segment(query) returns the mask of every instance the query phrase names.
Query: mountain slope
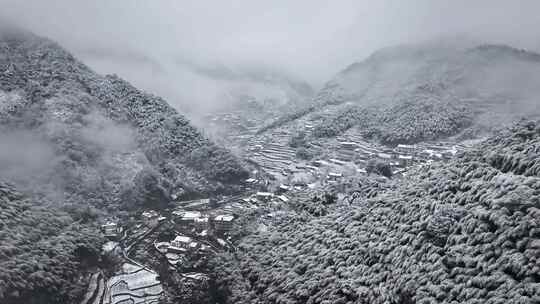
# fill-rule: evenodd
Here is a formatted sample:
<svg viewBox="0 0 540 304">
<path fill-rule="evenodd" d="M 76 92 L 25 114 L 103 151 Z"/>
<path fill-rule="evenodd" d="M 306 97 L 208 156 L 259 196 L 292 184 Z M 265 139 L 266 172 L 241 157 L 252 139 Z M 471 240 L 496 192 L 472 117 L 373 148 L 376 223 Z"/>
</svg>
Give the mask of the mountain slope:
<svg viewBox="0 0 540 304">
<path fill-rule="evenodd" d="M 18 192 L 10 185 L 0 182 L 0 302 L 8 304 L 23 303 L 75 303 L 84 292 L 86 285 L 83 274 L 97 262 L 101 249 L 101 245 L 104 241 L 95 227 L 73 217 L 53 204 L 42 201 L 38 202 L 31 199 Z"/>
<path fill-rule="evenodd" d="M 361 62 L 353 64 L 340 73 L 319 92 L 312 106 L 299 115 L 290 114 L 288 118 L 282 118 L 279 123 L 284 123 L 305 115 L 322 115 L 325 119 L 314 127 L 314 137 L 335 136 L 356 125 L 364 128 L 366 137 L 376 139 L 389 144 L 410 143 L 458 134 L 467 137 L 489 134 L 493 129 L 525 116 L 532 118 L 540 116 L 540 110 L 536 98 L 540 93 L 540 55 L 502 45 L 483 45 L 471 48 L 442 46 L 427 44 L 393 47 L 380 50 Z M 337 105 L 331 115 L 324 114 L 324 109 Z"/>
<path fill-rule="evenodd" d="M 357 191 L 325 215 L 311 216 L 305 214 L 274 225 L 265 232 L 258 232 L 242 240 L 237 253 L 219 258 L 215 264 L 220 291 L 229 303 L 501 303 L 537 303 L 540 299 L 540 168 L 538 163 L 540 148 L 540 125 L 536 123 L 524 123 L 499 134 L 467 153 L 448 163 L 419 168 L 397 187 L 375 188 L 361 183 Z"/>
<path fill-rule="evenodd" d="M 37 139 L 41 143 L 35 157 L 41 157 L 44 151 L 51 151 L 48 168 L 15 168 L 5 172 L 24 172 L 28 169 L 34 174 L 10 174 L 2 177 L 22 185 L 32 185 L 33 190 L 51 188 L 55 194 L 66 196 L 72 201 L 87 200 L 105 206 L 111 203 L 117 205 L 165 203 L 171 194 L 188 197 L 214 192 L 234 192 L 236 182 L 246 177 L 247 173 L 229 152 L 215 145 L 203 136 L 181 115 L 160 98 L 140 91 L 116 76 L 99 76 L 55 43 L 28 33 L 14 30 L 4 30 L 0 38 L 0 94 L 2 100 L 0 110 L 0 127 L 2 136 L 6 138 L 19 137 L 21 133 L 28 137 Z M 7 166 L 17 163 L 27 163 L 18 159 L 19 155 L 7 154 L 0 163 Z"/>
</svg>

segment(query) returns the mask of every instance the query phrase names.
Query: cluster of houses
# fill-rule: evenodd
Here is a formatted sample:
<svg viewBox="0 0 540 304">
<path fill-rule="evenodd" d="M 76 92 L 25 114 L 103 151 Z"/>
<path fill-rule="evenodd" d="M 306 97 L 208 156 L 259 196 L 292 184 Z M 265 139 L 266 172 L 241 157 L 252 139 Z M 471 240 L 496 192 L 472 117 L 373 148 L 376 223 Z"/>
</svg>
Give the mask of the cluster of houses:
<svg viewBox="0 0 540 304">
<path fill-rule="evenodd" d="M 384 161 L 397 168 L 404 168 L 420 162 L 427 162 L 433 160 L 447 160 L 453 157 L 461 147 L 453 143 L 441 143 L 433 144 L 427 143 L 416 145 L 399 144 L 394 148 L 375 147 L 361 142 L 349 141 L 339 141 L 338 159 L 331 159 L 330 162 L 338 164 L 344 164 L 347 162 L 352 162 L 360 167 L 364 167 L 369 160 L 376 159 Z"/>
<path fill-rule="evenodd" d="M 266 188 L 269 184 L 269 180 L 261 174 L 258 170 L 254 170 L 253 173 L 254 177 L 246 179 L 245 182 L 246 186 L 247 186 L 252 189 L 257 189 Z"/>
<path fill-rule="evenodd" d="M 153 243 L 156 249 L 163 254 L 165 254 L 171 264 L 176 264 L 180 257 L 176 255 L 181 254 L 203 252 L 209 250 L 210 246 L 202 243 L 189 236 L 183 235 L 177 235 L 169 242 L 165 242 Z"/>
<path fill-rule="evenodd" d="M 188 211 L 176 210 L 171 213 L 173 220 L 178 226 L 184 230 L 189 229 L 193 229 L 196 231 L 207 231 L 211 229 L 218 234 L 222 235 L 228 233 L 232 228 L 234 217 L 233 215 L 225 214 L 221 214 L 210 216 L 197 211 Z M 156 210 L 146 210 L 141 215 L 141 220 L 144 225 L 150 228 L 157 226 L 161 222 L 167 220 L 167 217 L 160 215 Z M 109 221 L 101 226 L 102 233 L 108 238 L 111 239 L 116 240 L 120 238 L 123 232 L 123 228 L 115 221 Z"/>
<path fill-rule="evenodd" d="M 348 172 L 350 168 L 354 168 L 356 173 L 367 174 L 366 168 L 370 160 L 379 160 L 388 163 L 393 169 L 394 174 L 400 173 L 408 167 L 417 163 L 428 162 L 435 160 L 447 160 L 453 157 L 462 147 L 452 143 L 425 144 L 419 145 L 407 145 L 401 144 L 392 149 L 363 142 L 347 141 L 340 141 L 334 156 L 324 160 L 320 159 L 304 165 L 296 165 L 296 168 L 304 170 L 320 179 L 320 168 L 325 167 L 332 171 L 328 172 L 323 176 L 328 183 L 336 182 L 340 180 L 345 176 L 344 172 Z"/>
<path fill-rule="evenodd" d="M 270 143 L 259 141 L 252 144 L 249 148 L 251 159 L 266 172 L 275 177 L 275 181 L 289 183 L 293 186 L 305 187 L 309 185 L 295 185 L 293 181 L 298 174 L 305 174 L 310 183 L 316 187 L 325 183 L 337 183 L 345 176 L 360 174 L 367 174 L 367 168 L 370 161 L 377 160 L 387 163 L 391 166 L 393 174 L 399 174 L 404 172 L 406 168 L 419 163 L 429 162 L 435 160 L 446 160 L 451 158 L 462 148 L 454 143 L 425 143 L 417 145 L 411 145 L 399 144 L 394 149 L 375 144 L 366 142 L 354 136 L 347 137 L 339 137 L 335 149 L 330 149 L 331 153 L 328 158 L 315 160 L 307 163 L 299 163 L 288 146 L 276 142 Z M 253 189 L 261 189 L 269 186 L 268 182 L 255 176 L 245 181 L 248 186 Z M 272 134 L 279 137 L 281 134 Z"/>
<path fill-rule="evenodd" d="M 232 228 L 234 217 L 233 215 L 224 214 L 220 214 L 211 216 L 204 214 L 199 211 L 190 211 L 176 210 L 172 212 L 174 221 L 177 225 L 183 229 L 193 229 L 197 231 L 203 231 L 212 230 L 218 234 L 225 234 L 229 232 Z"/>
<path fill-rule="evenodd" d="M 196 231 L 198 236 L 205 237 L 208 235 L 208 230 L 212 230 L 219 235 L 223 235 L 229 232 L 232 228 L 234 216 L 227 214 L 220 214 L 211 217 L 198 211 L 188 211 L 176 210 L 172 212 L 174 221 L 178 229 L 187 232 L 188 235 L 177 235 L 169 242 L 163 242 L 154 244 L 161 253 L 167 254 L 167 258 L 173 263 L 175 255 L 179 254 L 200 252 L 204 252 L 210 249 L 210 246 L 205 244 L 191 236 Z"/>
<path fill-rule="evenodd" d="M 181 235 L 177 236 L 172 240 L 167 248 L 167 252 L 172 253 L 184 253 L 187 251 L 193 252 L 204 248 L 201 248 L 201 244 L 198 242 L 194 241 L 191 237 L 187 236 L 186 236 Z"/>
<path fill-rule="evenodd" d="M 392 157 L 396 158 L 400 161 L 400 165 L 408 165 L 415 161 L 423 161 L 423 162 L 431 160 L 446 160 L 450 159 L 457 153 L 459 148 L 457 145 L 447 144 L 433 144 L 415 145 L 411 145 L 399 144 L 393 151 Z"/>
<path fill-rule="evenodd" d="M 232 228 L 235 216 L 227 214 L 220 214 L 212 216 L 203 213 L 199 211 L 192 211 L 176 210 L 171 213 L 174 222 L 178 230 L 184 231 L 187 235 L 177 235 L 169 242 L 164 242 L 155 244 L 156 248 L 161 252 L 166 254 L 171 263 L 174 259 L 175 254 L 179 254 L 201 252 L 205 252 L 211 247 L 198 241 L 193 237 L 188 235 L 204 237 L 208 236 L 208 231 L 212 230 L 218 235 L 223 235 L 229 232 Z"/>
<path fill-rule="evenodd" d="M 245 203 L 253 204 L 257 205 L 270 203 L 275 202 L 275 203 L 280 202 L 285 203 L 289 202 L 289 198 L 283 193 L 290 190 L 292 187 L 281 184 L 275 192 L 276 193 L 268 192 L 258 192 L 248 197 L 241 199 Z"/>
<path fill-rule="evenodd" d="M 285 195 L 281 194 L 276 194 L 269 192 L 257 192 L 255 195 L 255 199 L 259 202 L 269 202 L 275 199 L 277 199 L 283 202 L 287 202 L 289 200 L 288 199 Z M 287 186 L 283 185 L 279 186 L 282 187 L 287 188 Z"/>
</svg>

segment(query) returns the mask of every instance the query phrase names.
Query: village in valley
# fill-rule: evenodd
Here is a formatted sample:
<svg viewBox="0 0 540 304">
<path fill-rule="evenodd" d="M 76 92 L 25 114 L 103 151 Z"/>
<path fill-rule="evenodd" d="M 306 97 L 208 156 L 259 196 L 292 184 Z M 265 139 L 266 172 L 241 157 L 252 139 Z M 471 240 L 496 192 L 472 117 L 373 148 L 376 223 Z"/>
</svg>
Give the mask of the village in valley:
<svg viewBox="0 0 540 304">
<path fill-rule="evenodd" d="M 292 209 L 294 201 L 308 198 L 318 191 L 324 191 L 329 186 L 336 185 L 346 178 L 371 174 L 370 163 L 378 162 L 386 165 L 392 178 L 406 176 L 409 167 L 427 165 L 436 160 L 447 160 L 468 147 L 466 142 L 426 142 L 413 145 L 400 144 L 394 147 L 388 147 L 364 140 L 353 128 L 338 137 L 308 144 L 310 148 L 318 152 L 314 158 L 307 160 L 298 157 L 297 152 L 289 143 L 293 132 L 286 128 L 279 128 L 263 135 L 255 136 L 256 128 L 239 127 L 241 121 L 228 114 L 223 120 L 234 125 L 228 126 L 229 142 L 238 145 L 242 151 L 241 156 L 253 167 L 250 177 L 244 181 L 245 193 L 238 195 L 181 201 L 173 194 L 168 208 L 163 210 L 145 210 L 131 217 L 129 221 L 112 219 L 102 224 L 102 231 L 109 241 L 103 248 L 106 253 L 116 256 L 121 267 L 107 279 L 102 273 L 94 274 L 83 304 L 156 303 L 164 293 L 164 276 L 173 276 L 177 279 L 191 281 L 195 284 L 202 284 L 210 278 L 204 265 L 210 256 L 221 251 L 235 252 L 235 235 L 242 226 L 239 222 L 252 215 L 255 219 L 258 230 L 265 230 L 265 221 L 275 221 Z M 301 126 L 306 132 L 313 127 L 308 121 Z"/>
<path fill-rule="evenodd" d="M 246 195 L 185 201 L 171 201 L 171 208 L 159 211 L 149 209 L 142 212 L 128 222 L 111 219 L 101 226 L 103 234 L 110 240 L 103 247 L 105 254 L 114 255 L 121 266 L 107 281 L 102 273 L 94 274 L 83 304 L 155 303 L 164 294 L 163 275 L 158 269 L 163 270 L 166 262 L 166 271 L 180 279 L 202 284 L 208 279 L 204 264 L 211 255 L 223 251 L 236 251 L 231 234 L 237 220 L 254 210 L 262 212 L 264 220 L 272 220 L 276 210 L 280 210 L 289 200 L 285 193 L 290 189 L 282 185 L 275 193 L 260 191 L 261 187 L 255 179 L 251 178 L 245 181 L 247 191 Z"/>
<path fill-rule="evenodd" d="M 479 141 L 452 139 L 445 141 L 425 141 L 413 145 L 399 144 L 394 147 L 385 146 L 365 139 L 361 128 L 353 127 L 337 137 L 308 140 L 296 148 L 290 140 L 299 134 L 310 135 L 318 122 L 316 117 L 307 116 L 300 118 L 291 125 L 283 125 L 259 134 L 257 126 L 264 126 L 278 117 L 259 117 L 255 115 L 238 112 L 225 112 L 207 116 L 208 125 L 207 129 L 216 131 L 213 137 L 223 139 L 227 147 L 256 167 L 258 171 L 253 175 L 259 184 L 275 188 L 281 184 L 300 185 L 323 186 L 329 182 L 337 181 L 342 178 L 368 174 L 370 163 L 377 162 L 389 165 L 393 176 L 405 175 L 409 166 L 429 164 L 434 161 L 445 161 Z M 336 112 L 338 108 L 327 111 Z M 301 155 L 300 150 L 308 155 Z"/>
<path fill-rule="evenodd" d="M 127 223 L 112 219 L 102 225 L 102 231 L 109 240 L 104 246 L 103 250 L 108 254 L 117 256 L 122 264 L 121 269 L 105 282 L 101 275 L 92 278 L 96 287 L 89 289 L 86 303 L 105 304 L 134 303 L 156 303 L 163 293 L 162 279 L 156 268 L 163 268 L 161 264 L 166 261 L 167 271 L 174 272 L 180 275 L 187 280 L 199 282 L 207 279 L 206 273 L 198 271 L 196 264 L 197 260 L 222 250 L 234 250 L 228 234 L 231 230 L 235 218 L 233 214 L 210 209 L 210 198 L 192 201 L 180 202 L 176 208 L 164 210 L 159 212 L 155 210 L 144 210 L 138 217 Z"/>
</svg>

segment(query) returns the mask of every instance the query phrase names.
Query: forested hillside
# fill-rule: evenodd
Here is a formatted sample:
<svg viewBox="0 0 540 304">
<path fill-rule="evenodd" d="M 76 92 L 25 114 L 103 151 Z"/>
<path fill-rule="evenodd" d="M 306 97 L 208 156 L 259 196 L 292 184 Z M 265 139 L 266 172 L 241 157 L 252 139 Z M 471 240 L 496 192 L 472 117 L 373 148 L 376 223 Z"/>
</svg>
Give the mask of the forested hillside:
<svg viewBox="0 0 540 304">
<path fill-rule="evenodd" d="M 13 187 L 4 183 L 0 183 L 0 302 L 7 304 L 30 303 L 73 303 L 81 296 L 87 284 L 83 278 L 87 268 L 97 263 L 100 253 L 103 240 L 96 228 L 82 218 L 77 219 L 48 202 L 37 202 L 16 191 Z"/>
<path fill-rule="evenodd" d="M 72 202 L 88 203 L 101 207 L 121 206 L 126 208 L 147 204 L 164 204 L 172 194 L 189 197 L 210 193 L 235 191 L 237 182 L 246 177 L 247 173 L 233 156 L 223 148 L 217 146 L 201 135 L 186 119 L 160 98 L 140 91 L 118 77 L 97 75 L 54 42 L 17 30 L 4 30 L 0 38 L 0 137 L 12 143 L 8 146 L 13 153 L 3 152 L 0 156 L 3 177 L 32 192 L 45 192 L 50 196 L 57 195 Z M 34 151 L 32 155 L 24 153 L 27 142 L 31 144 Z M 32 159 L 39 159 L 40 166 L 36 168 L 28 165 Z M 26 137 L 28 142 L 12 140 Z"/>
<path fill-rule="evenodd" d="M 278 224 L 264 232 L 258 232 L 242 240 L 235 255 L 224 255 L 215 260 L 216 278 L 222 297 L 229 303 L 534 303 L 540 302 L 540 173 L 538 161 L 540 157 L 540 123 L 522 123 L 509 130 L 503 131 L 477 147 L 450 162 L 421 167 L 412 172 L 396 187 L 379 187 L 375 195 L 368 189 L 373 186 L 364 183 L 345 200 L 328 209 L 328 214 L 303 214 Z"/>
<path fill-rule="evenodd" d="M 387 144 L 410 143 L 456 135 L 466 138 L 488 135 L 502 125 L 509 124 L 522 117 L 534 118 L 540 116 L 540 109 L 536 98 L 540 92 L 540 55 L 502 45 L 484 45 L 473 47 L 427 44 L 398 46 L 380 50 L 361 62 L 353 64 L 338 74 L 319 92 L 312 105 L 296 113 L 288 114 L 265 127 L 263 131 L 286 123 L 308 114 L 321 115 L 325 118 L 313 130 L 313 137 L 334 137 L 354 126 L 364 128 L 367 136 Z M 332 105 L 344 105 L 336 112 L 325 114 L 323 110 Z"/>
<path fill-rule="evenodd" d="M 239 191 L 239 181 L 247 177 L 247 173 L 236 158 L 226 150 L 217 146 L 204 137 L 181 115 L 160 98 L 140 91 L 118 77 L 97 75 L 54 42 L 17 30 L 0 29 L 0 180 L 9 182 L 10 186 L 0 183 L 0 303 L 76 303 L 88 283 L 86 276 L 88 268 L 103 262 L 100 257 L 103 240 L 97 229 L 98 221 L 146 208 L 160 209 L 167 206 L 174 195 L 184 198 Z"/>
</svg>

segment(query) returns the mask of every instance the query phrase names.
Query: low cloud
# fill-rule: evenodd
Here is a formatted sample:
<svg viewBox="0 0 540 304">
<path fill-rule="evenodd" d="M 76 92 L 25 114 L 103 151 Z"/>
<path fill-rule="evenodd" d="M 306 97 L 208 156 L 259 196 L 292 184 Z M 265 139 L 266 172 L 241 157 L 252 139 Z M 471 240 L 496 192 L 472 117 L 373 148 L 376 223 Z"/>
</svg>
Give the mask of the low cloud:
<svg viewBox="0 0 540 304">
<path fill-rule="evenodd" d="M 221 102 L 220 89 L 221 84 L 197 74 L 184 66 L 174 66 L 171 62 L 182 61 L 204 66 L 224 65 L 230 67 L 250 68 L 255 67 L 277 71 L 308 82 L 315 87 L 319 87 L 336 73 L 352 63 L 361 60 L 379 48 L 402 43 L 413 43 L 441 36 L 460 34 L 481 42 L 502 43 L 532 50 L 540 50 L 540 19 L 537 15 L 540 10 L 540 2 L 533 0 L 514 1 L 488 0 L 469 1 L 465 0 L 447 1 L 418 0 L 414 1 L 361 1 L 355 0 L 333 1 L 318 0 L 292 1 L 283 0 L 271 1 L 212 1 L 162 0 L 158 1 L 60 0 L 38 1 L 0 0 L 0 18 L 11 22 L 58 41 L 101 73 L 116 73 L 149 91 L 190 107 L 209 106 Z"/>
<path fill-rule="evenodd" d="M 60 159 L 55 153 L 53 145 L 35 133 L 30 131 L 12 130 L 0 130 L 0 178 L 6 180 L 26 182 L 30 180 L 42 178 L 52 173 L 56 165 L 59 163 Z"/>
<path fill-rule="evenodd" d="M 80 131 L 83 141 L 93 144 L 101 148 L 107 153 L 112 153 L 132 151 L 136 147 L 135 140 L 135 132 L 128 125 L 120 125 L 115 123 L 98 112 L 94 111 L 84 116 L 83 119 L 85 126 Z"/>
</svg>

